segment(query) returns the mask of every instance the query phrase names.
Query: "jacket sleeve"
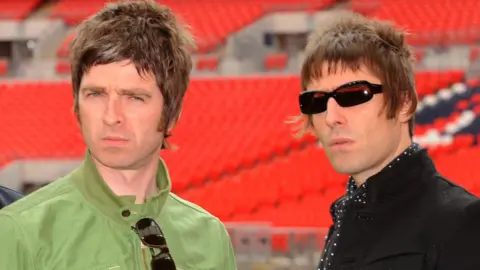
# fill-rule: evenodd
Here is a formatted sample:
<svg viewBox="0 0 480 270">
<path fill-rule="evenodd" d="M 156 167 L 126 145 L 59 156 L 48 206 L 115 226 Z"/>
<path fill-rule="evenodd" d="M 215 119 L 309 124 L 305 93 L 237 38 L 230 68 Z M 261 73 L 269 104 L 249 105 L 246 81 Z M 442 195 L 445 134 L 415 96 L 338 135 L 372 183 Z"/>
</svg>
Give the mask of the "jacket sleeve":
<svg viewBox="0 0 480 270">
<path fill-rule="evenodd" d="M 228 233 L 225 227 L 222 222 L 218 221 L 219 226 L 220 244 L 220 249 L 222 256 L 218 256 L 221 261 L 219 263 L 219 267 L 222 267 L 217 270 L 237 270 L 235 255 L 232 243 Z"/>
<path fill-rule="evenodd" d="M 10 216 L 4 213 L 0 212 L 0 269 L 17 270 L 35 270 L 36 268 L 33 261 L 30 248 L 27 244 L 27 236 L 18 223 Z"/>
<path fill-rule="evenodd" d="M 476 270 L 480 269 L 480 260 L 478 251 L 480 246 L 480 201 L 471 204 L 467 207 L 462 225 L 450 236 L 448 241 L 442 245 L 442 249 L 440 253 L 440 257 L 438 261 L 437 270 L 449 270 L 453 269 L 464 270 Z"/>
</svg>

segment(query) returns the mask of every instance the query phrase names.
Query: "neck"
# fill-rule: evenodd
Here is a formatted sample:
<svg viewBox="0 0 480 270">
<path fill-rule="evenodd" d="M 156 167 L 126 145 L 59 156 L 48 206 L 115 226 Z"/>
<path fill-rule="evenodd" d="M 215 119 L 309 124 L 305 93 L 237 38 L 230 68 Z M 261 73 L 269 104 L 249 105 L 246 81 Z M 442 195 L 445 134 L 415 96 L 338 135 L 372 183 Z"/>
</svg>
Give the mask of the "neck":
<svg viewBox="0 0 480 270">
<path fill-rule="evenodd" d="M 99 173 L 105 182 L 116 196 L 136 196 L 135 204 L 144 203 L 147 198 L 154 195 L 158 191 L 156 181 L 156 175 L 159 161 L 158 158 L 154 159 L 137 169 L 127 170 L 121 170 L 105 166 L 94 158 L 93 159 Z"/>
<path fill-rule="evenodd" d="M 389 155 L 380 162 L 376 164 L 376 165 L 369 169 L 353 175 L 352 176 L 357 186 L 358 187 L 359 187 L 367 181 L 367 179 L 374 175 L 378 173 L 382 170 L 406 149 L 412 144 L 412 141 L 410 137 L 401 140 L 395 149 L 395 151 L 392 151 L 390 155 Z"/>
</svg>

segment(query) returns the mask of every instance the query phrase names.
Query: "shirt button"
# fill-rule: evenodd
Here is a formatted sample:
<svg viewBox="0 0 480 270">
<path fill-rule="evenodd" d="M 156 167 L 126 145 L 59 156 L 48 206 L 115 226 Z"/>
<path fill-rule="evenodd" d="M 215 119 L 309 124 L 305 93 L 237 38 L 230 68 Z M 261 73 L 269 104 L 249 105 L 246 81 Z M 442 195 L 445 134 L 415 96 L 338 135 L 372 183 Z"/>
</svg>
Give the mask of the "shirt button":
<svg viewBox="0 0 480 270">
<path fill-rule="evenodd" d="M 123 217 L 129 217 L 131 213 L 129 210 L 123 210 L 121 214 Z"/>
</svg>

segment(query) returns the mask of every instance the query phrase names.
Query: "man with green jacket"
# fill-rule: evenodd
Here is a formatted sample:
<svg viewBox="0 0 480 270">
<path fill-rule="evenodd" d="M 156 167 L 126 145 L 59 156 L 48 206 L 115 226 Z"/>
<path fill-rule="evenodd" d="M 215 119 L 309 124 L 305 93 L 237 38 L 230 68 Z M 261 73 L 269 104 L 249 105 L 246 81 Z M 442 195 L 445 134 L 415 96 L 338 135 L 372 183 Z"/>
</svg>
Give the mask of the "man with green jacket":
<svg viewBox="0 0 480 270">
<path fill-rule="evenodd" d="M 74 94 L 74 108 L 87 149 L 83 163 L 72 172 L 0 211 L 0 270 L 139 270 L 143 269 L 164 270 L 236 270 L 232 245 L 225 227 L 218 219 L 199 207 L 170 193 L 170 180 L 166 166 L 158 156 L 159 150 L 170 147 L 165 140 L 180 116 L 182 101 L 188 85 L 192 63 L 188 50 L 194 45 L 191 36 L 177 20 L 171 10 L 153 2 L 142 1 L 110 4 L 80 25 L 76 37 L 71 46 L 72 62 L 72 86 Z"/>
</svg>

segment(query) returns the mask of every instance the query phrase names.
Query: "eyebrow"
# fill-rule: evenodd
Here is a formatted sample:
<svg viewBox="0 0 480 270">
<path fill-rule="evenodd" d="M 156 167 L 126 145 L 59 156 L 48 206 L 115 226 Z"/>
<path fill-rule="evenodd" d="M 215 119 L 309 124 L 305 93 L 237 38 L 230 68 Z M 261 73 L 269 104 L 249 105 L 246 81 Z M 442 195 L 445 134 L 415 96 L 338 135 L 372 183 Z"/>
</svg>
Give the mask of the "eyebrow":
<svg viewBox="0 0 480 270">
<path fill-rule="evenodd" d="M 142 88 L 123 88 L 118 91 L 120 94 L 127 95 L 139 95 L 144 97 L 151 98 L 151 94 L 146 90 Z"/>
<path fill-rule="evenodd" d="M 146 90 L 142 88 L 122 88 L 117 91 L 116 92 L 122 95 L 128 95 L 132 96 L 133 95 L 142 96 L 147 98 L 151 98 L 152 95 Z M 88 85 L 86 85 L 79 90 L 82 92 L 106 92 L 105 88 L 100 86 Z"/>
<path fill-rule="evenodd" d="M 80 88 L 80 92 L 89 92 L 87 91 L 96 92 L 105 92 L 105 88 L 97 86 L 87 85 L 88 86 L 84 86 Z"/>
</svg>

